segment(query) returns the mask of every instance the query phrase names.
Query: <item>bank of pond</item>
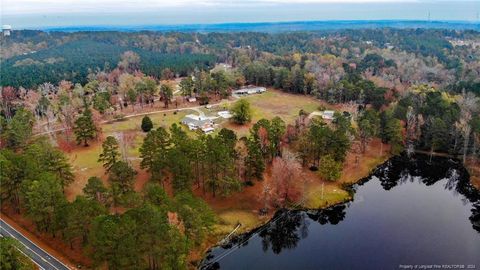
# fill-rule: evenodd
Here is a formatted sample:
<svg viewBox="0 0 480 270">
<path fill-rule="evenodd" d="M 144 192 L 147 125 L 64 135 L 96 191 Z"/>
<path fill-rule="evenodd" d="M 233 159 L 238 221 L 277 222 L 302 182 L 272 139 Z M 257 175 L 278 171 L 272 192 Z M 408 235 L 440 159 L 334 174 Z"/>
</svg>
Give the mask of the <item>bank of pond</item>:
<svg viewBox="0 0 480 270">
<path fill-rule="evenodd" d="M 380 166 L 369 176 L 351 187 L 355 198 L 350 202 L 319 210 L 292 211 L 284 210 L 278 211 L 269 223 L 250 232 L 236 237 L 227 244 L 213 248 L 202 262 L 201 269 L 397 269 L 410 266 L 434 266 L 474 268 L 480 266 L 480 192 L 470 184 L 468 173 L 459 161 L 441 157 L 434 157 L 431 161 L 428 156 L 418 155 L 412 157 L 400 156 L 394 157 Z"/>
</svg>

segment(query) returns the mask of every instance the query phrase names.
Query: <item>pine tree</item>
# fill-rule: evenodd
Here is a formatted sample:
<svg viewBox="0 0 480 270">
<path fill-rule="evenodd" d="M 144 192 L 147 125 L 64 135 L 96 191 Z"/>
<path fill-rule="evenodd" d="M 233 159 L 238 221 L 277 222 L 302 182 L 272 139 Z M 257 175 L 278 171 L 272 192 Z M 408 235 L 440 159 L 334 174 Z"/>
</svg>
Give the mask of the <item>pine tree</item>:
<svg viewBox="0 0 480 270">
<path fill-rule="evenodd" d="M 362 153 L 365 153 L 368 140 L 377 135 L 380 123 L 379 122 L 378 114 L 373 110 L 369 109 L 370 110 L 365 110 L 361 115 L 358 120 L 359 134 L 361 142 L 361 147 Z"/>
<path fill-rule="evenodd" d="M 327 180 L 330 181 L 334 181 L 340 178 L 341 174 L 342 167 L 342 163 L 339 162 L 334 159 L 329 155 L 326 155 L 321 157 L 319 171 L 322 177 Z"/>
<path fill-rule="evenodd" d="M 119 162 L 114 163 L 110 170 L 109 177 L 110 183 L 119 185 L 120 191 L 123 194 L 129 191 L 133 190 L 133 186 L 135 178 L 135 176 L 137 173 L 134 169 L 129 166 L 126 162 L 122 161 L 117 161 Z"/>
<path fill-rule="evenodd" d="M 163 170 L 165 169 L 166 165 L 168 150 L 170 146 L 170 136 L 165 129 L 160 127 L 156 130 L 150 131 L 145 138 L 143 143 L 140 149 L 140 156 L 142 160 L 140 165 L 142 169 L 146 168 L 148 172 L 150 172 L 153 180 L 162 181 L 163 179 Z"/>
<path fill-rule="evenodd" d="M 5 131 L 3 131 L 3 126 L 0 126 L 1 131 L 0 139 L 5 138 L 7 146 L 13 149 L 17 149 L 25 146 L 27 142 L 30 138 L 32 134 L 32 130 L 34 123 L 34 119 L 33 114 L 29 111 L 22 108 L 17 111 L 12 119 L 6 126 Z"/>
<path fill-rule="evenodd" d="M 87 183 L 83 189 L 83 192 L 87 198 L 91 200 L 95 200 L 105 205 L 107 204 L 108 197 L 109 196 L 108 191 L 108 190 L 105 186 L 100 178 L 96 177 L 90 177 L 87 182 Z"/>
<path fill-rule="evenodd" d="M 26 188 L 24 196 L 25 200 L 25 207 L 27 216 L 31 218 L 36 225 L 38 230 L 46 232 L 50 232 L 54 235 L 56 228 L 56 222 L 60 209 L 66 204 L 66 200 L 64 196 L 59 182 L 55 175 L 51 173 L 45 172 L 36 177 L 37 180 L 31 181 Z"/>
<path fill-rule="evenodd" d="M 263 179 L 263 173 L 265 169 L 265 165 L 262 152 L 257 142 L 252 138 L 248 138 L 246 142 L 247 150 L 248 150 L 248 154 L 245 161 L 247 169 L 246 175 L 248 180 L 251 178 Z"/>
<path fill-rule="evenodd" d="M 79 144 L 83 142 L 84 146 L 88 146 L 88 141 L 94 139 L 97 131 L 94 123 L 91 111 L 88 107 L 86 107 L 83 113 L 75 122 L 74 133 L 75 131 L 76 136 L 77 144 Z"/>
<path fill-rule="evenodd" d="M 87 244 L 87 237 L 90 231 L 90 228 L 93 221 L 97 216 L 108 213 L 107 212 L 106 208 L 97 201 L 88 199 L 83 196 L 77 196 L 74 202 L 68 205 L 66 228 L 66 238 L 69 239 L 71 244 L 77 238 L 81 239 L 82 244 Z"/>
<path fill-rule="evenodd" d="M 271 151 L 272 157 L 280 155 L 281 151 L 280 146 L 282 138 L 285 133 L 286 127 L 285 123 L 281 118 L 277 116 L 272 119 L 271 123 L 270 128 L 268 131 L 270 144 L 271 144 Z"/>
<path fill-rule="evenodd" d="M 25 152 L 27 159 L 30 164 L 35 164 L 35 168 L 41 172 L 50 172 L 54 174 L 57 178 L 64 192 L 65 187 L 72 183 L 75 178 L 68 160 L 64 153 L 59 149 L 52 146 L 49 141 L 45 140 L 39 140 L 33 144 L 29 145 Z"/>
<path fill-rule="evenodd" d="M 119 157 L 120 157 L 119 146 L 117 140 L 112 136 L 108 136 L 102 145 L 103 151 L 100 155 L 98 161 L 99 162 L 103 162 L 103 166 L 106 170 L 107 172 L 110 171 L 111 167 L 117 162 Z"/>
<path fill-rule="evenodd" d="M 215 215 L 210 208 L 206 202 L 199 198 L 195 197 L 192 193 L 188 192 L 181 192 L 175 195 L 175 210 L 181 218 L 185 227 L 185 233 L 189 239 L 193 240 L 194 244 L 200 244 L 215 223 Z"/>
</svg>

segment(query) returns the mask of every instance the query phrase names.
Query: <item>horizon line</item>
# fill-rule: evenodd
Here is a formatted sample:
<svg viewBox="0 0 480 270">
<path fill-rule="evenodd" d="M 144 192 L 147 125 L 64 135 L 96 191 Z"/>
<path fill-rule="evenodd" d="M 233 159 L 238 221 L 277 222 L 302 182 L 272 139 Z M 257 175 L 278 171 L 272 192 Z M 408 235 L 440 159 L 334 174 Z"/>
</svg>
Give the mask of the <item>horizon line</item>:
<svg viewBox="0 0 480 270">
<path fill-rule="evenodd" d="M 86 24 L 56 26 L 50 25 L 34 27 L 26 27 L 19 29 L 15 29 L 13 24 L 12 26 L 13 30 L 48 30 L 63 29 L 86 28 L 107 28 L 112 29 L 116 28 L 121 29 L 130 29 L 146 27 L 187 27 L 210 26 L 239 25 L 277 25 L 288 24 L 311 23 L 347 23 L 356 22 L 365 23 L 372 22 L 370 23 L 381 22 L 401 22 L 412 23 L 416 22 L 421 23 L 446 23 L 463 24 L 480 25 L 480 20 L 460 20 L 438 19 L 431 20 L 421 19 L 330 19 L 328 20 L 302 20 L 282 21 L 236 22 L 224 22 L 202 23 L 189 23 L 167 24 L 160 23 L 158 24 L 94 24 L 90 25 Z M 7 22 L 2 25 L 9 25 Z M 138 31 L 142 31 L 142 29 L 137 29 Z"/>
</svg>

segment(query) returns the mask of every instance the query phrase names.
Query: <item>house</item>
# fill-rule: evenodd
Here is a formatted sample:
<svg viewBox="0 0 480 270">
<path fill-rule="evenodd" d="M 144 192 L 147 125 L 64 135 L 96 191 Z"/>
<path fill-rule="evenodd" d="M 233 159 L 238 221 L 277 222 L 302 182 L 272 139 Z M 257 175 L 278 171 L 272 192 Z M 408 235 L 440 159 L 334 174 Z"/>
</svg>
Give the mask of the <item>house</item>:
<svg viewBox="0 0 480 270">
<path fill-rule="evenodd" d="M 188 126 L 189 130 L 193 130 L 202 129 L 205 133 L 205 130 L 210 130 L 210 128 L 214 128 L 214 124 L 211 118 L 190 114 L 188 115 L 187 115 L 182 119 L 181 123 L 187 126 Z"/>
<path fill-rule="evenodd" d="M 336 112 L 332 111 L 326 110 L 322 112 L 322 118 L 325 120 L 333 120 L 334 118 L 334 113 Z"/>
<path fill-rule="evenodd" d="M 239 95 L 244 95 L 259 94 L 267 91 L 265 87 L 258 87 L 250 86 L 245 88 L 244 88 L 233 91 L 234 94 Z"/>
<path fill-rule="evenodd" d="M 220 111 L 216 113 L 219 114 L 217 115 L 225 119 L 228 119 L 234 116 L 228 111 Z"/>
<path fill-rule="evenodd" d="M 190 97 L 186 100 L 188 100 L 188 102 L 192 103 L 197 101 L 196 97 Z"/>
</svg>

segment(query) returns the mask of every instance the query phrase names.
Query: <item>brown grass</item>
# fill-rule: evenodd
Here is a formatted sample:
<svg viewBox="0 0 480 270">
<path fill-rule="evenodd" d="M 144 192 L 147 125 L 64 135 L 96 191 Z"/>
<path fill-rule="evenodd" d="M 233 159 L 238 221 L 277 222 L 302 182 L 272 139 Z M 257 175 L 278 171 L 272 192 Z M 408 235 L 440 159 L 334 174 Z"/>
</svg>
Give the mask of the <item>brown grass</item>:
<svg viewBox="0 0 480 270">
<path fill-rule="evenodd" d="M 478 160 L 468 160 L 465 166 L 467 169 L 470 175 L 470 180 L 473 185 L 478 189 L 480 190 L 480 161 Z"/>
<path fill-rule="evenodd" d="M 389 145 L 383 144 L 383 147 L 380 139 L 374 139 L 368 144 L 366 152 L 362 154 L 355 151 L 350 151 L 347 155 L 344 167 L 342 171 L 342 175 L 338 182 L 350 184 L 355 182 L 369 175 L 373 169 L 384 162 L 390 157 L 389 153 L 390 149 Z M 356 162 L 358 157 L 358 163 Z"/>
</svg>

